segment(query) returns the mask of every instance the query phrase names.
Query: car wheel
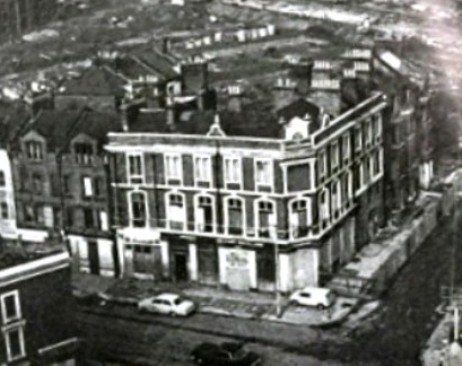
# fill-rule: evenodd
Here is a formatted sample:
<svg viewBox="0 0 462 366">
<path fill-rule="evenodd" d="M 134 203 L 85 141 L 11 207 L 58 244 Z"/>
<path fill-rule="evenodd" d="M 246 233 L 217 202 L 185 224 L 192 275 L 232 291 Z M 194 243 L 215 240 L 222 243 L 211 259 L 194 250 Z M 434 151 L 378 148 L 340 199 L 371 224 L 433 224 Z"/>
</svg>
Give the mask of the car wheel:
<svg viewBox="0 0 462 366">
<path fill-rule="evenodd" d="M 322 304 L 319 304 L 315 307 L 319 310 L 324 310 L 325 308 L 326 307 Z"/>
<path fill-rule="evenodd" d="M 289 300 L 289 305 L 298 305 L 298 302 L 295 300 Z"/>
<path fill-rule="evenodd" d="M 169 315 L 172 317 L 176 317 L 177 314 L 176 313 L 172 311 L 171 313 L 170 311 Z"/>
</svg>

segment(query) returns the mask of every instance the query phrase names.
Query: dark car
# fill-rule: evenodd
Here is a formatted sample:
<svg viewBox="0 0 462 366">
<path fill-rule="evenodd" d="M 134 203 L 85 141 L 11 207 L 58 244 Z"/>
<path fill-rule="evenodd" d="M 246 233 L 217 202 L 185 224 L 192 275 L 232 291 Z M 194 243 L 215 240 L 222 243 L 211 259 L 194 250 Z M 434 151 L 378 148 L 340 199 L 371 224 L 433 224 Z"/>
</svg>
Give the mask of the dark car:
<svg viewBox="0 0 462 366">
<path fill-rule="evenodd" d="M 197 365 L 224 366 L 256 366 L 261 364 L 261 357 L 256 353 L 244 350 L 242 343 L 228 342 L 220 344 L 206 343 L 202 343 L 195 348 L 191 353 L 191 358 Z"/>
</svg>

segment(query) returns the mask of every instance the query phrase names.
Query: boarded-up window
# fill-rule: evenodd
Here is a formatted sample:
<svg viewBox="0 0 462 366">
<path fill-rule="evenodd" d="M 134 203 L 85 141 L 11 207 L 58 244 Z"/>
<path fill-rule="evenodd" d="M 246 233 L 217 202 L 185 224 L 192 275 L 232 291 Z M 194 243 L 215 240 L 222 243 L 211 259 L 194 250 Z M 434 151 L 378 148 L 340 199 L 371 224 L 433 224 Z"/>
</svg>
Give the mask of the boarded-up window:
<svg viewBox="0 0 462 366">
<path fill-rule="evenodd" d="M 296 165 L 288 166 L 287 171 L 287 187 L 289 192 L 302 191 L 311 189 L 311 164 L 303 164 L 301 165 Z"/>
</svg>

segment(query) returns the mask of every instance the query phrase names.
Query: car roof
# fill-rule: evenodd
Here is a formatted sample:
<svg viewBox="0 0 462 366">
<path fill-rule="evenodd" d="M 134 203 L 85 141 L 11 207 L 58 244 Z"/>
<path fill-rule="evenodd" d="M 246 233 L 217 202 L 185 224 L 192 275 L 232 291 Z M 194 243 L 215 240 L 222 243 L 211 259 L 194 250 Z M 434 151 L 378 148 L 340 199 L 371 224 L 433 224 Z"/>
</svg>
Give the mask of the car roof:
<svg viewBox="0 0 462 366">
<path fill-rule="evenodd" d="M 164 293 L 155 297 L 155 299 L 169 300 L 170 301 L 175 300 L 180 297 L 180 295 L 171 293 Z"/>
<path fill-rule="evenodd" d="M 304 288 L 299 290 L 298 292 L 304 292 L 319 293 L 323 293 L 328 294 L 326 293 L 332 292 L 332 290 L 328 288 L 314 287 L 306 287 Z"/>
</svg>

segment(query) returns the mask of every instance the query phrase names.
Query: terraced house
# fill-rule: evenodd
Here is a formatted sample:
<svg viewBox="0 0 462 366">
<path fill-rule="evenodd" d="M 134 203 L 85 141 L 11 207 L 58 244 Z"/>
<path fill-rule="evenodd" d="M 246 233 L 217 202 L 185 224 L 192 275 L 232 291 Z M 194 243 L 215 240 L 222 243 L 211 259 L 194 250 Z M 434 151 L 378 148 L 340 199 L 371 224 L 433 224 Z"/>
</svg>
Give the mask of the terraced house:
<svg viewBox="0 0 462 366">
<path fill-rule="evenodd" d="M 143 123 L 133 124 L 124 133 L 111 133 L 106 148 L 110 155 L 111 182 L 114 189 L 114 222 L 117 226 L 117 247 L 122 276 L 129 276 L 224 285 L 235 290 L 275 290 L 288 291 L 307 285 L 318 286 L 327 277 L 352 258 L 357 248 L 355 243 L 356 227 L 376 230 L 372 223 L 381 221 L 383 164 L 382 121 L 386 101 L 381 93 L 372 93 L 352 108 L 344 106 L 337 82 L 319 81 L 312 85 L 314 103 L 305 99 L 299 99 L 272 113 L 249 111 L 191 114 L 177 118 L 149 118 Z M 326 109 L 322 103 L 338 97 L 337 109 Z"/>
</svg>

